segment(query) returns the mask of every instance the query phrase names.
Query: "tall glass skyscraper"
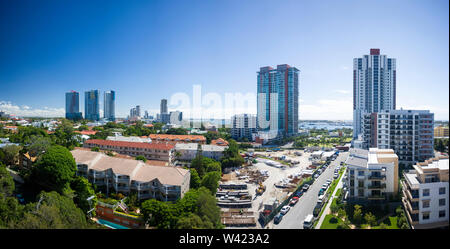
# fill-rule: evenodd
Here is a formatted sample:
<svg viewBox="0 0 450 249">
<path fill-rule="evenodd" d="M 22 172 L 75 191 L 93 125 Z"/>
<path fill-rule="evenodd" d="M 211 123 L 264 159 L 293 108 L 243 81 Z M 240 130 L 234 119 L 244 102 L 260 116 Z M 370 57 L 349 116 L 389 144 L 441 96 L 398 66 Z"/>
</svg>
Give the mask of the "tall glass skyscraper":
<svg viewBox="0 0 450 249">
<path fill-rule="evenodd" d="M 110 121 L 114 121 L 115 119 L 115 91 L 113 91 L 111 90 L 104 93 L 104 118 Z"/>
<path fill-rule="evenodd" d="M 66 114 L 65 116 L 67 119 L 76 120 L 82 119 L 82 114 L 83 113 L 79 112 L 79 93 L 75 91 L 70 91 L 72 92 L 68 92 L 65 94 L 66 102 L 66 106 L 65 111 L 66 109 Z"/>
<path fill-rule="evenodd" d="M 382 110 L 395 110 L 396 106 L 396 59 L 389 58 L 385 55 L 380 55 L 380 49 L 370 49 L 370 55 L 365 55 L 361 58 L 354 58 L 353 63 L 353 119 L 353 135 L 354 139 L 358 139 L 358 135 L 362 133 L 362 118 L 365 113 L 369 113 L 378 112 Z"/>
<path fill-rule="evenodd" d="M 269 66 L 260 68 L 257 77 L 257 98 L 258 104 L 257 108 L 258 124 L 258 130 L 263 131 L 269 131 L 277 133 L 277 136 L 290 136 L 298 133 L 298 121 L 299 117 L 298 112 L 298 78 L 299 70 L 286 64 L 281 64 L 275 69 Z"/>
<path fill-rule="evenodd" d="M 99 90 L 93 90 L 89 91 L 85 91 L 85 119 L 91 120 L 93 121 L 97 121 L 100 119 L 99 110 Z"/>
</svg>

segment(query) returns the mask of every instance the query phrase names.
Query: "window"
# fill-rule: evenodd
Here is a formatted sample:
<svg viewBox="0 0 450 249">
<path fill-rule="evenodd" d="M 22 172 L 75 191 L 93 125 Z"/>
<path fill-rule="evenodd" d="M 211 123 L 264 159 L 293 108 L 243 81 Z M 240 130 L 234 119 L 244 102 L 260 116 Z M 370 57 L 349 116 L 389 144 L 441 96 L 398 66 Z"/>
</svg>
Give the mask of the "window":
<svg viewBox="0 0 450 249">
<path fill-rule="evenodd" d="M 429 208 L 430 206 L 430 200 L 424 200 L 422 203 L 423 208 Z"/>
<path fill-rule="evenodd" d="M 421 195 L 426 196 L 430 196 L 430 189 L 423 189 L 423 194 Z"/>
<path fill-rule="evenodd" d="M 358 176 L 364 176 L 364 171 L 358 171 Z"/>
<path fill-rule="evenodd" d="M 430 218 L 429 213 L 423 213 L 422 216 L 423 221 L 424 220 L 428 220 Z"/>
<path fill-rule="evenodd" d="M 445 217 L 446 213 L 445 215 L 445 210 L 440 210 L 439 213 L 439 218 Z"/>
<path fill-rule="evenodd" d="M 441 199 L 439 199 L 439 206 L 445 206 L 446 200 L 445 202 L 445 198 Z"/>
<path fill-rule="evenodd" d="M 440 195 L 445 194 L 446 190 L 445 192 L 446 188 L 444 187 L 440 188 L 439 189 L 439 193 Z"/>
</svg>

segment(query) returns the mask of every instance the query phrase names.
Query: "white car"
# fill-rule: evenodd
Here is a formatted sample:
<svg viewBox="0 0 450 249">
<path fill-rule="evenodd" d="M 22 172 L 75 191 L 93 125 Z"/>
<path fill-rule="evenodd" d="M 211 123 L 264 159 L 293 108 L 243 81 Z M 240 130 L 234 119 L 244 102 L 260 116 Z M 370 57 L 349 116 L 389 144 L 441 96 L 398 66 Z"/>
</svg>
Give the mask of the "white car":
<svg viewBox="0 0 450 249">
<path fill-rule="evenodd" d="M 283 207 L 282 208 L 280 211 L 280 213 L 284 215 L 285 214 L 290 210 L 290 206 L 287 205 Z"/>
<path fill-rule="evenodd" d="M 335 173 L 334 176 L 334 177 L 336 180 L 339 176 L 339 174 Z"/>
<path fill-rule="evenodd" d="M 326 181 L 327 184 L 331 184 L 333 180 L 333 178 L 332 180 L 331 178 Z"/>
</svg>

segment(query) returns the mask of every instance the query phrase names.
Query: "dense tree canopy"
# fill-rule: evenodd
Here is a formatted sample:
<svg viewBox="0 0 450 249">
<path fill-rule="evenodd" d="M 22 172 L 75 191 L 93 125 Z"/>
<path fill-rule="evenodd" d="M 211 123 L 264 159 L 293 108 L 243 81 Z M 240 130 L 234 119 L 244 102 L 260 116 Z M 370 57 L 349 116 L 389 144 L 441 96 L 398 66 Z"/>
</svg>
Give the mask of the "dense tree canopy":
<svg viewBox="0 0 450 249">
<path fill-rule="evenodd" d="M 47 152 L 43 154 L 41 158 L 37 161 L 36 165 L 33 169 L 32 178 L 35 183 L 45 188 L 44 189 L 52 191 L 53 190 L 62 193 L 69 187 L 70 182 L 75 175 L 77 169 L 75 161 L 72 155 L 68 149 L 58 145 L 56 145 L 49 148 Z"/>
<path fill-rule="evenodd" d="M 75 176 L 72 180 L 70 184 L 71 189 L 73 190 L 75 195 L 73 199 L 73 200 L 77 206 L 78 207 L 86 214 L 90 209 L 95 207 L 97 202 L 97 198 L 93 189 L 92 185 L 88 181 L 86 178 L 79 176 Z M 86 200 L 93 195 L 94 197 L 90 202 Z"/>
</svg>

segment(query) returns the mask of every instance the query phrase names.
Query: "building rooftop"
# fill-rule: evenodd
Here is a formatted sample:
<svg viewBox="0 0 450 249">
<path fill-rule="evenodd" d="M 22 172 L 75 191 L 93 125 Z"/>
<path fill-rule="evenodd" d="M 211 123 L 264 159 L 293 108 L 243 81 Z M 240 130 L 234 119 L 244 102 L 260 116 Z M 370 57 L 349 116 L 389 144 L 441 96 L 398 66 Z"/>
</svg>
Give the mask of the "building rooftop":
<svg viewBox="0 0 450 249">
<path fill-rule="evenodd" d="M 174 145 L 170 144 L 162 143 L 149 143 L 135 142 L 115 141 L 107 140 L 95 139 L 92 139 L 85 141 L 85 144 L 103 145 L 110 146 L 119 146 L 124 147 L 141 148 L 152 149 L 165 150 L 169 150 L 174 148 Z"/>
<path fill-rule="evenodd" d="M 198 148 L 198 144 L 196 143 L 177 143 L 175 146 L 175 150 L 197 150 Z"/>
<path fill-rule="evenodd" d="M 229 148 L 225 146 L 213 145 L 202 145 L 202 150 L 205 151 L 211 151 L 222 152 L 227 148 Z"/>
<path fill-rule="evenodd" d="M 153 142 L 152 141 L 151 139 L 144 136 L 145 137 L 131 136 L 128 137 L 124 136 L 117 135 L 115 136 L 109 136 L 105 139 L 107 140 L 114 141 L 134 142 L 149 143 Z"/>
<path fill-rule="evenodd" d="M 203 136 L 201 135 L 182 135 L 162 134 L 150 134 L 148 137 L 155 140 L 161 140 L 187 142 L 185 141 L 198 142 L 205 142 L 206 140 L 207 139 Z"/>
</svg>

